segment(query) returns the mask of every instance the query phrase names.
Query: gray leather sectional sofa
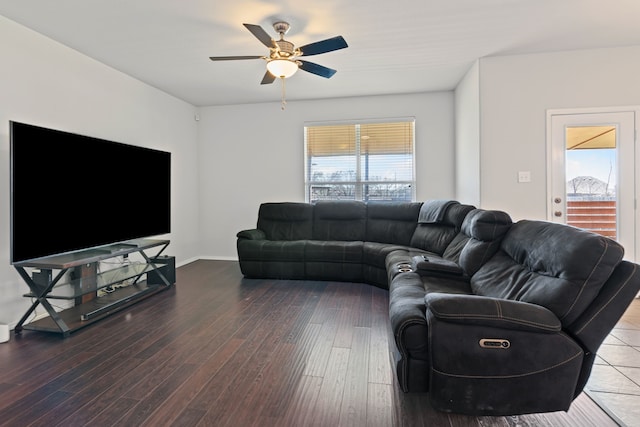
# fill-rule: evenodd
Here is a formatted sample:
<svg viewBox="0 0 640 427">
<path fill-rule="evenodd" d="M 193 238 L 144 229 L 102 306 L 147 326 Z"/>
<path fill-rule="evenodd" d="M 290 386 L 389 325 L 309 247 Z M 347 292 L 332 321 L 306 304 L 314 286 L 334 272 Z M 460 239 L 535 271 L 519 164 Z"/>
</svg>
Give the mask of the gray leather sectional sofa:
<svg viewBox="0 0 640 427">
<path fill-rule="evenodd" d="M 364 282 L 389 290 L 389 318 L 394 339 L 392 351 L 399 385 L 406 392 L 426 392 L 433 407 L 442 411 L 481 415 L 506 415 L 567 410 L 587 382 L 598 348 L 640 290 L 640 266 L 623 260 L 623 248 L 617 243 L 599 235 L 564 225 L 540 221 L 522 220 L 514 223 L 506 212 L 479 209 L 453 201 L 432 200 L 423 203 L 331 201 L 307 203 L 265 203 L 260 206 L 256 229 L 239 231 L 237 245 L 241 272 L 248 278 L 298 279 Z"/>
</svg>

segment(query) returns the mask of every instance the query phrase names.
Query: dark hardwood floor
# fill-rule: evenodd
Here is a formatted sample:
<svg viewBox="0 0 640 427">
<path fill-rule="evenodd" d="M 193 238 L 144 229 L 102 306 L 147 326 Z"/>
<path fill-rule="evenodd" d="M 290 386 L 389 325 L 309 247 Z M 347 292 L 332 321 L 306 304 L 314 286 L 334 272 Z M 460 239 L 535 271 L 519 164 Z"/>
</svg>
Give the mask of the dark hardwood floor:
<svg viewBox="0 0 640 427">
<path fill-rule="evenodd" d="M 509 417 L 473 417 L 435 412 L 423 394 L 402 394 L 395 383 L 389 356 L 387 292 L 368 285 L 335 282 L 243 280 L 236 262 L 200 260 L 177 269 L 177 286 L 64 338 L 55 334 L 27 331 L 0 346 L 0 425 L 13 426 L 272 426 L 577 426 L 610 426 L 617 425 L 583 393 L 568 412 Z"/>
</svg>

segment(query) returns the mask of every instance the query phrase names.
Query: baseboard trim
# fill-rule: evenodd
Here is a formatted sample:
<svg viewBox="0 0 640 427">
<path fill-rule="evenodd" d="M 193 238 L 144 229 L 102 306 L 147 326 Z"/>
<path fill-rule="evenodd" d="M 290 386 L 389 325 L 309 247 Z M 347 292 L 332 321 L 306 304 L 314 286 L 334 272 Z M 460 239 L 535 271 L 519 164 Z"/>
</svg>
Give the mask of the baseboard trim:
<svg viewBox="0 0 640 427">
<path fill-rule="evenodd" d="M 228 261 L 238 261 L 238 258 L 236 257 L 213 256 L 201 256 L 197 259 L 208 260 Z"/>
</svg>

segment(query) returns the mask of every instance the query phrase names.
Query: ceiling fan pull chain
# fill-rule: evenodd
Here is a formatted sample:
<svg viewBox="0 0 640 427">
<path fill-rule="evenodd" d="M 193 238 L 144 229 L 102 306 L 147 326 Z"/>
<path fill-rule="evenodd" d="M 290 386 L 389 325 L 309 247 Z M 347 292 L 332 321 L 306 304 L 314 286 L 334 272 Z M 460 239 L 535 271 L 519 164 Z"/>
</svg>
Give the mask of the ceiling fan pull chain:
<svg viewBox="0 0 640 427">
<path fill-rule="evenodd" d="M 282 101 L 281 108 L 284 112 L 286 105 L 286 93 L 285 78 L 283 77 L 281 77 L 282 85 Z"/>
</svg>

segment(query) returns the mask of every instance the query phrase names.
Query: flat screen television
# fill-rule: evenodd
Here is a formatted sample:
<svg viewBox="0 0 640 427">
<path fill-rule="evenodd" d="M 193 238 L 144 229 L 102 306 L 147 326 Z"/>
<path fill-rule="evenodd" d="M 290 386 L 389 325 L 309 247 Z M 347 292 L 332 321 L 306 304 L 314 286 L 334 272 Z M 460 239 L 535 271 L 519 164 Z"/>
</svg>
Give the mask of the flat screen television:
<svg viewBox="0 0 640 427">
<path fill-rule="evenodd" d="M 169 233 L 171 204 L 170 197 L 171 153 L 12 121 L 10 125 L 10 247 L 12 264 L 28 261 L 34 259 Z"/>
</svg>

